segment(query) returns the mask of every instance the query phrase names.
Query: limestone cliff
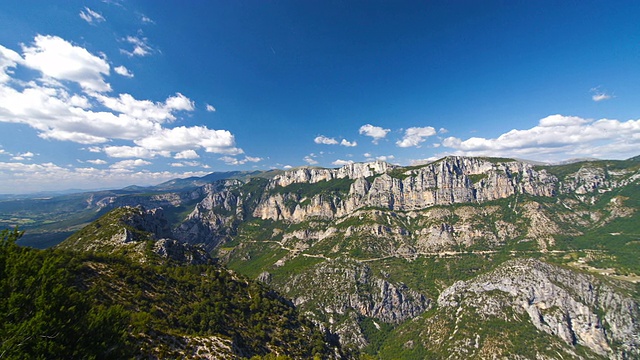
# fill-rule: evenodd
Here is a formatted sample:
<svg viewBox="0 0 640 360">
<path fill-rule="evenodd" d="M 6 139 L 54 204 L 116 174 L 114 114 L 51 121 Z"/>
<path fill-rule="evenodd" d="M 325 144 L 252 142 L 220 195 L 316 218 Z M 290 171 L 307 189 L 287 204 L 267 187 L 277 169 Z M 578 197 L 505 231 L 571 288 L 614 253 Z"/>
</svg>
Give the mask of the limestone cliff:
<svg viewBox="0 0 640 360">
<path fill-rule="evenodd" d="M 443 291 L 438 298 L 438 306 L 455 310 L 476 313 L 482 318 L 496 317 L 512 320 L 507 316 L 510 311 L 524 315 L 537 329 L 557 337 L 570 346 L 582 345 L 588 348 L 595 353 L 613 359 L 625 359 L 640 357 L 640 324 L 640 310 L 637 303 L 630 297 L 622 294 L 631 289 L 627 284 L 601 280 L 592 275 L 581 274 L 533 259 L 521 259 L 508 262 L 491 272 L 468 281 L 460 281 Z"/>
</svg>

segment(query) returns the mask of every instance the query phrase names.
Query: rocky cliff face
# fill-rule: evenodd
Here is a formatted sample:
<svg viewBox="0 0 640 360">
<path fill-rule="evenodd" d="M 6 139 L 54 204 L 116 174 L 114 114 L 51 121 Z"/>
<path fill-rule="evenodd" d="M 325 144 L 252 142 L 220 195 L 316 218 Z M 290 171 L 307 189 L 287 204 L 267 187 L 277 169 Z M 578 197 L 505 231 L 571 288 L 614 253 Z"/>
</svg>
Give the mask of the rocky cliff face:
<svg viewBox="0 0 640 360">
<path fill-rule="evenodd" d="M 398 324 L 419 315 L 430 308 L 431 302 L 425 295 L 421 294 L 401 283 L 392 283 L 379 274 L 375 274 L 369 267 L 364 264 L 345 259 L 337 259 L 323 262 L 289 278 L 285 284 L 271 284 L 292 298 L 296 306 L 305 311 L 317 320 L 324 319 L 330 330 L 339 335 L 343 342 L 365 347 L 367 343 L 357 322 L 358 318 L 367 317 L 384 323 Z M 269 278 L 268 274 L 262 273 L 262 279 Z"/>
<path fill-rule="evenodd" d="M 483 318 L 492 317 L 500 317 L 509 320 L 507 313 L 511 311 L 524 316 L 539 330 L 560 338 L 568 345 L 573 346 L 579 345 L 587 347 L 596 354 L 614 359 L 636 358 L 640 356 L 640 324 L 640 310 L 637 303 L 630 297 L 622 295 L 620 288 L 629 288 L 623 283 L 608 283 L 589 275 L 574 272 L 531 259 L 523 259 L 507 262 L 494 271 L 471 280 L 457 282 L 442 292 L 438 299 L 438 306 L 444 308 L 452 308 L 458 311 L 473 311 Z"/>
<path fill-rule="evenodd" d="M 176 262 L 180 264 L 205 264 L 213 262 L 213 258 L 201 247 L 192 245 L 173 239 L 172 231 L 164 215 L 162 208 L 146 210 L 140 206 L 135 207 L 122 207 L 111 211 L 58 245 L 58 247 L 79 251 L 115 252 L 128 254 L 132 258 L 145 262 L 149 260 L 150 253 L 157 255 L 162 259 Z"/>
<path fill-rule="evenodd" d="M 254 216 L 265 219 L 294 221 L 298 222 L 313 216 L 328 218 L 342 217 L 362 207 L 376 207 L 399 211 L 406 211 L 459 203 L 478 203 L 505 198 L 518 194 L 550 197 L 557 193 L 558 179 L 543 170 L 538 171 L 531 165 L 520 162 L 493 162 L 479 158 L 451 157 L 419 168 L 411 169 L 390 166 L 380 162 L 361 164 L 355 164 L 339 169 L 301 169 L 285 173 L 273 179 L 268 188 L 275 189 L 297 183 L 315 183 L 328 180 L 347 178 L 354 180 L 348 191 L 338 196 L 326 196 L 329 194 L 318 194 L 309 198 L 303 195 L 299 198 L 287 196 L 286 192 L 266 197 L 254 212 Z M 292 202 L 299 203 L 292 206 Z"/>
</svg>

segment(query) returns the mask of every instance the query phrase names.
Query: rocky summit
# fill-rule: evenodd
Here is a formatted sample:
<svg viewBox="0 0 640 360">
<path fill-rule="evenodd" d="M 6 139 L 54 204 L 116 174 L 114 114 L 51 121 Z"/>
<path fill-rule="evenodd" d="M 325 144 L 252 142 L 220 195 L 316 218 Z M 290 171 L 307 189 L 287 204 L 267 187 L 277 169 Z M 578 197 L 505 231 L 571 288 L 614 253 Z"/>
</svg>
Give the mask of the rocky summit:
<svg viewBox="0 0 640 360">
<path fill-rule="evenodd" d="M 179 188 L 145 189 L 146 193 L 91 194 L 77 214 L 107 214 L 65 240 L 57 248 L 94 253 L 115 253 L 138 262 L 168 266 L 223 266 L 280 294 L 299 314 L 302 325 L 316 344 L 298 353 L 286 347 L 251 345 L 235 352 L 235 357 L 266 354 L 271 350 L 300 359 L 313 354 L 323 357 L 427 359 L 477 359 L 498 358 L 521 359 L 640 359 L 640 238 L 640 158 L 619 161 L 587 161 L 558 165 L 540 165 L 512 159 L 451 156 L 423 165 L 403 167 L 382 162 L 352 164 L 336 169 L 306 167 L 283 171 L 212 177 L 216 181 L 192 180 Z M 229 339 L 231 348 L 244 346 Z"/>
</svg>

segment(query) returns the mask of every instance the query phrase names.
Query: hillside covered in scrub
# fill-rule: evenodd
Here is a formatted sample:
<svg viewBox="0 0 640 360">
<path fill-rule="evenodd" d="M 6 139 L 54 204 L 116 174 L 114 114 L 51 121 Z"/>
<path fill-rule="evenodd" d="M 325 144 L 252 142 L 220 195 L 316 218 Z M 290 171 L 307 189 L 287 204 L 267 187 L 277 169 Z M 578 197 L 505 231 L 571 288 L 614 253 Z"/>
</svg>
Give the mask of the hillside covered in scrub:
<svg viewBox="0 0 640 360">
<path fill-rule="evenodd" d="M 298 313 L 291 303 L 270 289 L 214 264 L 188 265 L 160 256 L 144 247 L 142 257 L 135 258 L 122 253 L 103 251 L 73 251 L 60 249 L 38 250 L 16 246 L 20 232 L 3 230 L 0 241 L 0 339 L 0 352 L 3 358 L 18 359 L 53 358 L 111 359 L 136 358 L 248 358 L 269 355 L 286 355 L 294 358 L 335 357 L 341 353 L 327 342 L 326 334 Z M 108 216 L 100 220 L 107 222 Z"/>
</svg>

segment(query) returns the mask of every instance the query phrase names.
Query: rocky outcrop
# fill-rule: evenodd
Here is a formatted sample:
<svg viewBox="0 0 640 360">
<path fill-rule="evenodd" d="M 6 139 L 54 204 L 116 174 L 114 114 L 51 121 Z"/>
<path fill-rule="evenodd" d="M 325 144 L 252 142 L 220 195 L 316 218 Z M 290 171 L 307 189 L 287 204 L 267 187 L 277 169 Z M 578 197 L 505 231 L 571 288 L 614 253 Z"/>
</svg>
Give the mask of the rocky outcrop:
<svg viewBox="0 0 640 360">
<path fill-rule="evenodd" d="M 242 197 L 234 190 L 243 183 L 237 180 L 226 180 L 209 185 L 205 188 L 206 194 L 205 198 L 197 204 L 195 208 L 179 226 L 174 231 L 175 237 L 184 242 L 205 244 L 208 249 L 212 249 L 220 243 L 230 239 L 235 232 L 236 222 L 244 219 L 244 215 L 242 203 Z"/>
<path fill-rule="evenodd" d="M 166 259 L 170 259 L 180 264 L 197 265 L 212 263 L 214 259 L 203 248 L 184 243 L 174 239 L 160 239 L 153 244 L 152 251 L 156 254 Z"/>
<path fill-rule="evenodd" d="M 277 289 L 293 299 L 295 305 L 317 315 L 321 313 L 323 317 L 329 317 L 330 329 L 340 335 L 345 342 L 365 346 L 366 342 L 359 333 L 359 327 L 355 325 L 358 330 L 355 334 L 346 330 L 353 331 L 355 327 L 344 324 L 345 318 L 348 324 L 352 313 L 360 317 L 369 317 L 384 322 L 396 324 L 415 317 L 430 308 L 431 302 L 428 298 L 403 284 L 390 282 L 381 274 L 375 274 L 367 265 L 350 260 L 339 259 L 325 261 L 300 274 L 293 275 L 286 284 L 273 284 Z M 260 278 L 269 278 L 266 274 Z"/>
<path fill-rule="evenodd" d="M 305 167 L 287 171 L 280 175 L 275 176 L 270 183 L 268 188 L 272 189 L 279 186 L 284 187 L 296 183 L 316 183 L 322 181 L 327 181 L 346 178 L 350 179 L 363 178 L 382 174 L 396 167 L 385 162 L 381 161 L 366 163 L 355 163 L 346 165 L 338 169 L 332 169 Z"/>
<path fill-rule="evenodd" d="M 275 195 L 267 194 L 254 212 L 254 216 L 267 219 L 298 222 L 311 217 L 333 218 L 344 216 L 360 208 L 367 207 L 376 207 L 399 211 L 417 210 L 440 205 L 448 205 L 458 203 L 476 203 L 505 198 L 518 194 L 525 194 L 535 196 L 553 196 L 557 190 L 557 179 L 544 170 L 536 171 L 532 165 L 520 162 L 493 162 L 479 158 L 452 157 L 415 169 L 405 169 L 388 165 L 382 162 L 354 164 L 338 169 L 300 169 L 287 172 L 273 179 L 267 188 L 285 187 L 294 183 L 311 183 L 342 178 L 354 179 L 348 192 L 339 196 L 330 196 L 330 194 L 319 194 L 309 198 L 303 196 L 299 198 L 288 196 L 285 189 Z"/>
<path fill-rule="evenodd" d="M 468 281 L 459 281 L 442 292 L 438 299 L 438 306 L 445 308 L 471 309 L 484 318 L 493 316 L 502 317 L 509 310 L 526 315 L 530 321 L 537 329 L 560 338 L 567 344 L 572 346 L 579 345 L 585 346 L 597 354 L 617 359 L 637 358 L 640 354 L 639 324 L 640 316 L 638 305 L 632 298 L 621 295 L 625 292 L 615 287 L 626 285 L 609 283 L 597 279 L 593 276 L 579 273 L 531 259 L 521 259 L 507 262 L 495 270 Z M 497 297 L 496 292 L 504 295 Z"/>
<path fill-rule="evenodd" d="M 161 208 L 146 210 L 140 206 L 135 207 L 124 207 L 115 209 L 101 217 L 58 245 L 58 247 L 79 251 L 115 252 L 126 254 L 132 258 L 145 262 L 149 260 L 149 250 L 162 259 L 176 262 L 180 264 L 205 264 L 213 262 L 213 258 L 201 246 L 196 246 L 173 239 L 173 234 Z"/>
</svg>

